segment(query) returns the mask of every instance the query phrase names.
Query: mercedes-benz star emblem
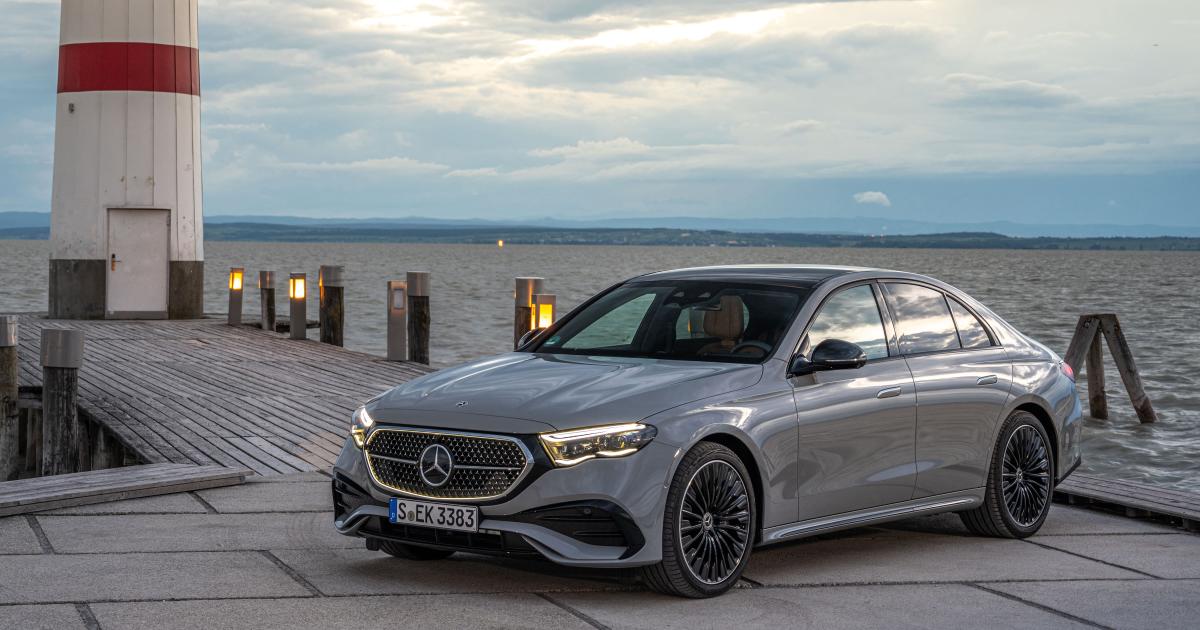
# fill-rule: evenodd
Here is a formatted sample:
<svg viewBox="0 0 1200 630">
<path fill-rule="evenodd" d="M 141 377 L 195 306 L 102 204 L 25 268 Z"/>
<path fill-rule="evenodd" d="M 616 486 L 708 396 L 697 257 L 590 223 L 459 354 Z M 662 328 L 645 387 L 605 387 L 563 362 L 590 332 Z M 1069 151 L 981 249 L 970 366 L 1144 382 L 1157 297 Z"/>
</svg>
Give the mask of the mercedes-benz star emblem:
<svg viewBox="0 0 1200 630">
<path fill-rule="evenodd" d="M 440 487 L 449 481 L 454 465 L 452 455 L 446 447 L 440 444 L 432 444 L 424 449 L 419 457 L 418 467 L 420 476 L 427 485 L 434 488 Z"/>
</svg>

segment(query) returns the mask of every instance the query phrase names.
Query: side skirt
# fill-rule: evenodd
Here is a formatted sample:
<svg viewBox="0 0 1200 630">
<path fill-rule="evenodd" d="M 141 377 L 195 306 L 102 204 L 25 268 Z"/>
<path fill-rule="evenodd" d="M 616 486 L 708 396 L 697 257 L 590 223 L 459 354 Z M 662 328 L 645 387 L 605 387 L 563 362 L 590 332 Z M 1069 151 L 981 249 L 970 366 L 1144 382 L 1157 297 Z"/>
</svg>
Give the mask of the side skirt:
<svg viewBox="0 0 1200 630">
<path fill-rule="evenodd" d="M 760 546 L 813 535 L 903 519 L 918 515 L 971 509 L 982 503 L 984 487 L 974 489 L 938 495 L 905 502 L 815 519 L 774 527 L 764 530 Z"/>
</svg>

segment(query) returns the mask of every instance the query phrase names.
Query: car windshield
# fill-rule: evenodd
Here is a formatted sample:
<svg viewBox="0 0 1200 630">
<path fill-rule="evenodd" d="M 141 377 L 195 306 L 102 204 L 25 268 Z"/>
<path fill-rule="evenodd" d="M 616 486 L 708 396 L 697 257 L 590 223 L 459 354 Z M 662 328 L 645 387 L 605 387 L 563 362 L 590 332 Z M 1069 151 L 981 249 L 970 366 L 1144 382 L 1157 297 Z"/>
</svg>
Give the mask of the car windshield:
<svg viewBox="0 0 1200 630">
<path fill-rule="evenodd" d="M 744 284 L 710 281 L 675 281 L 662 283 L 637 283 L 624 285 L 609 292 L 567 320 L 549 337 L 533 348 L 533 352 L 637 357 L 684 360 L 757 363 L 769 356 L 782 337 L 808 293 L 806 289 L 788 286 Z"/>
</svg>

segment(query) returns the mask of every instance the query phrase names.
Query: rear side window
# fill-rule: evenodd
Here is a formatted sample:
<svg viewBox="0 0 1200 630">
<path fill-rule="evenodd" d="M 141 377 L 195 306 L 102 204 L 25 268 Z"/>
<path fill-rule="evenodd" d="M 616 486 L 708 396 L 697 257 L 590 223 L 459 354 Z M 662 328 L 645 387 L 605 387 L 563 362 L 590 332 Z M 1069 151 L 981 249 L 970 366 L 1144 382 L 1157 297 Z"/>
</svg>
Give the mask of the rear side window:
<svg viewBox="0 0 1200 630">
<path fill-rule="evenodd" d="M 960 349 L 958 334 L 945 297 L 941 292 L 922 286 L 904 283 L 886 283 L 888 304 L 896 317 L 901 354 L 915 354 Z"/>
<path fill-rule="evenodd" d="M 957 328 L 962 348 L 984 348 L 992 345 L 988 334 L 979 319 L 958 301 L 952 298 L 948 298 L 950 306 Z"/>
</svg>

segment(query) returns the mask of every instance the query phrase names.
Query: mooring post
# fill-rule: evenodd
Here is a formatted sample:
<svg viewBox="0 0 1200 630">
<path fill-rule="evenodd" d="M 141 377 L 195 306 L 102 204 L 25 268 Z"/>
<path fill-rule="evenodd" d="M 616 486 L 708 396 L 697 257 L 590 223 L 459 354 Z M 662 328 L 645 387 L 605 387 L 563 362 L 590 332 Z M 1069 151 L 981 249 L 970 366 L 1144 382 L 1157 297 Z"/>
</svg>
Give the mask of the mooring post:
<svg viewBox="0 0 1200 630">
<path fill-rule="evenodd" d="M 387 343 L 386 360 L 391 361 L 405 361 L 408 357 L 408 314 L 409 302 L 407 297 L 408 291 L 408 281 L 389 281 L 387 291 L 388 314 L 387 319 Z"/>
<path fill-rule="evenodd" d="M 292 273 L 289 278 L 289 300 L 290 304 L 289 319 L 290 339 L 303 340 L 307 338 L 307 315 L 306 274 L 302 273 Z"/>
<path fill-rule="evenodd" d="M 532 329 L 532 318 L 533 296 L 543 291 L 544 279 L 539 277 L 517 277 L 515 283 L 515 290 L 514 294 L 515 302 L 513 338 L 513 345 L 515 349 L 524 335 Z"/>
<path fill-rule="evenodd" d="M 408 319 L 407 326 L 408 348 L 408 360 L 426 365 L 430 364 L 429 350 L 431 318 L 430 309 L 430 273 L 423 271 L 407 272 L 408 300 Z"/>
<path fill-rule="evenodd" d="M 1139 419 L 1143 423 L 1152 423 L 1157 421 L 1156 414 L 1146 393 L 1138 370 L 1131 351 L 1115 313 L 1100 315 L 1101 328 L 1114 361 Z"/>
<path fill-rule="evenodd" d="M 1102 352 L 1101 334 L 1094 334 L 1088 352 L 1086 360 L 1086 368 L 1088 388 L 1089 410 L 1091 416 L 1098 419 L 1109 419 L 1105 380 L 1105 375 Z"/>
<path fill-rule="evenodd" d="M 344 324 L 344 282 L 342 266 L 321 266 L 320 271 L 319 283 L 320 301 L 319 315 L 320 325 L 320 342 L 339 346 L 344 346 L 343 328 Z"/>
<path fill-rule="evenodd" d="M 228 284 L 229 294 L 228 299 L 227 320 L 227 324 L 231 326 L 240 326 L 242 319 L 242 303 L 244 276 L 244 268 L 239 267 L 235 267 L 230 269 Z"/>
<path fill-rule="evenodd" d="M 87 447 L 82 442 L 87 430 L 81 425 L 78 413 L 78 370 L 82 364 L 84 344 L 83 331 L 64 329 L 43 329 L 41 340 L 41 363 L 43 367 L 43 439 L 41 476 L 78 472 L 81 460 L 81 451 Z"/>
<path fill-rule="evenodd" d="M 21 437 L 21 424 L 18 406 L 19 396 L 18 365 L 18 318 L 14 315 L 0 316 L 0 482 L 16 479 L 21 471 L 20 451 L 22 450 Z"/>
<path fill-rule="evenodd" d="M 274 332 L 276 320 L 275 285 L 274 271 L 260 271 L 259 278 L 261 321 L 261 326 L 263 330 Z"/>
</svg>

